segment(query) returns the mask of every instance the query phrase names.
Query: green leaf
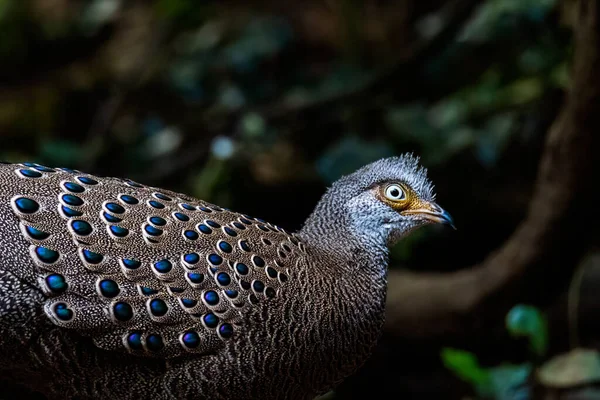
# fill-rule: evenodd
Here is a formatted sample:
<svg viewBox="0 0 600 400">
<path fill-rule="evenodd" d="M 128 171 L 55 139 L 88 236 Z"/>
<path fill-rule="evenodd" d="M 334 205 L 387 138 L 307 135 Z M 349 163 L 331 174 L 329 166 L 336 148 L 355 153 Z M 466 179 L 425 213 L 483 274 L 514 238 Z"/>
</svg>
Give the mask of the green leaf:
<svg viewBox="0 0 600 400">
<path fill-rule="evenodd" d="M 537 356 L 541 356 L 545 354 L 547 349 L 548 337 L 547 321 L 540 311 L 536 307 L 520 304 L 513 307 L 506 316 L 506 327 L 510 334 L 515 337 L 528 337 L 531 349 Z"/>
</svg>

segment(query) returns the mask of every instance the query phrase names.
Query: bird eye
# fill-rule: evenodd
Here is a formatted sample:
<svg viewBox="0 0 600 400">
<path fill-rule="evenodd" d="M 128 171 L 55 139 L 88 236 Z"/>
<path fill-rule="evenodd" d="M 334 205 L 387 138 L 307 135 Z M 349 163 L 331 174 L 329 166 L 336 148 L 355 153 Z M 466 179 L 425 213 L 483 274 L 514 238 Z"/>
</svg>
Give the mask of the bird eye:
<svg viewBox="0 0 600 400">
<path fill-rule="evenodd" d="M 405 199 L 406 197 L 404 190 L 400 186 L 396 184 L 393 184 L 388 186 L 385 190 L 385 196 L 389 199 L 395 201 L 401 201 Z"/>
</svg>

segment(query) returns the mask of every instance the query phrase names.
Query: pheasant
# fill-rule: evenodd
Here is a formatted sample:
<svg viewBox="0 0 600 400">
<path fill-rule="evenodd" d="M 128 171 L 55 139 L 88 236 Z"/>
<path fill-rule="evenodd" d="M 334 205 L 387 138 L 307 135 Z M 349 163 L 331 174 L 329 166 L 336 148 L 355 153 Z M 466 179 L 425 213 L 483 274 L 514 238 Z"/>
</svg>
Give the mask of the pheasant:
<svg viewBox="0 0 600 400">
<path fill-rule="evenodd" d="M 0 164 L 0 361 L 3 377 L 54 398 L 103 399 L 309 399 L 328 390 L 355 371 L 369 356 L 378 340 L 384 320 L 388 247 L 419 227 L 431 223 L 453 224 L 451 216 L 434 202 L 433 187 L 415 156 L 407 155 L 377 161 L 335 182 L 324 195 L 299 232 L 293 234 L 273 224 L 181 194 L 146 186 L 127 179 L 102 178 L 66 168 L 51 168 L 34 163 Z"/>
</svg>

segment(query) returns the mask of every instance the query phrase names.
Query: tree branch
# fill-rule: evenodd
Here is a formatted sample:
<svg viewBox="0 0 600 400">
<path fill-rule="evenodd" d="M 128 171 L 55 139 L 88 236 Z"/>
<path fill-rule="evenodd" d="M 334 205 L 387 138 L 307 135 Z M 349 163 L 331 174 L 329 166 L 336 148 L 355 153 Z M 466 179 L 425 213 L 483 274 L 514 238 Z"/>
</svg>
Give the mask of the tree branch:
<svg viewBox="0 0 600 400">
<path fill-rule="evenodd" d="M 547 275 L 562 276 L 565 286 L 592 235 L 585 230 L 597 229 L 597 214 L 591 203 L 594 178 L 599 172 L 599 158 L 596 153 L 600 149 L 597 131 L 600 126 L 600 35 L 598 0 L 580 0 L 578 22 L 575 27 L 575 49 L 572 73 L 572 84 L 561 112 L 549 130 L 538 174 L 535 191 L 526 218 L 501 248 L 491 255 L 480 265 L 449 274 L 424 274 L 391 271 L 389 278 L 390 293 L 388 298 L 387 333 L 403 337 L 467 339 L 476 336 L 483 337 L 493 328 L 502 325 L 507 311 L 513 304 L 527 298 L 527 293 L 541 287 L 548 299 L 564 288 L 544 287 Z"/>
</svg>

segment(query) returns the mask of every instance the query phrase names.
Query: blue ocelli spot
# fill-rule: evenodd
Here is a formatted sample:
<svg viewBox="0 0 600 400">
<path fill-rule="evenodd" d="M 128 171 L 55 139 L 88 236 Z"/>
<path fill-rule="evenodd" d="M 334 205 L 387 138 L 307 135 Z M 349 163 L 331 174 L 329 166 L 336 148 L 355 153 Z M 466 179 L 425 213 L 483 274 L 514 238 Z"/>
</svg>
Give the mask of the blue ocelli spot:
<svg viewBox="0 0 600 400">
<path fill-rule="evenodd" d="M 177 212 L 172 215 L 176 216 L 174 217 L 180 221 L 185 222 L 189 221 L 190 219 L 187 215 L 182 213 Z"/>
<path fill-rule="evenodd" d="M 68 321 L 72 319 L 73 317 L 73 312 L 72 310 L 68 308 L 67 304 L 65 303 L 59 302 L 61 303 L 56 303 L 53 308 L 55 314 L 57 318 L 63 321 Z"/>
<path fill-rule="evenodd" d="M 165 205 L 163 203 L 153 200 L 152 200 L 147 203 L 152 207 L 156 209 L 164 209 L 165 207 Z"/>
<path fill-rule="evenodd" d="M 223 323 L 219 328 L 219 332 L 220 336 L 224 338 L 224 339 L 228 339 L 232 337 L 233 333 L 233 326 L 227 323 Z"/>
<path fill-rule="evenodd" d="M 116 319 L 119 321 L 123 322 L 128 321 L 133 318 L 133 311 L 132 307 L 128 303 L 122 302 L 118 302 L 114 304 L 113 309 L 113 313 Z"/>
<path fill-rule="evenodd" d="M 142 342 L 142 334 L 139 332 L 132 332 L 128 334 L 127 338 L 127 342 L 129 346 L 132 350 L 141 350 L 143 349 Z"/>
<path fill-rule="evenodd" d="M 71 221 L 71 227 L 75 233 L 81 236 L 86 236 L 90 235 L 93 231 L 93 229 L 91 225 L 87 222 L 82 220 L 75 220 Z"/>
<path fill-rule="evenodd" d="M 65 216 L 68 217 L 78 217 L 83 215 L 83 213 L 72 209 L 68 207 L 64 206 L 61 206 L 62 211 Z"/>
<path fill-rule="evenodd" d="M 239 246 L 243 251 L 248 252 L 251 250 L 249 245 L 247 241 L 245 240 L 243 240 L 239 242 Z"/>
<path fill-rule="evenodd" d="M 261 268 L 265 266 L 265 261 L 260 257 L 256 255 L 252 256 L 252 261 L 254 264 L 256 266 Z"/>
<path fill-rule="evenodd" d="M 206 234 L 210 234 L 212 233 L 212 229 L 207 226 L 208 225 L 203 224 L 199 224 L 197 228 L 201 233 Z"/>
<path fill-rule="evenodd" d="M 220 228 L 221 226 L 220 224 L 212 220 L 206 220 L 205 223 L 211 227 L 214 228 Z"/>
<path fill-rule="evenodd" d="M 59 259 L 59 253 L 53 250 L 43 247 L 39 246 L 35 248 L 35 252 L 39 260 L 47 264 L 51 264 L 55 262 Z"/>
<path fill-rule="evenodd" d="M 103 213 L 103 217 L 107 223 L 118 223 L 122 222 L 122 219 L 114 216 L 106 212 Z"/>
<path fill-rule="evenodd" d="M 167 273 L 171 271 L 173 266 L 171 262 L 170 261 L 165 259 L 157 262 L 154 265 L 155 269 L 160 273 Z"/>
<path fill-rule="evenodd" d="M 203 282 L 204 280 L 204 274 L 200 273 L 193 273 L 191 272 L 187 274 L 187 276 L 190 281 L 191 282 L 195 284 L 199 284 Z"/>
<path fill-rule="evenodd" d="M 182 341 L 185 347 L 190 348 L 197 348 L 200 344 L 200 338 L 197 332 L 193 331 L 186 331 L 182 336 Z"/>
<path fill-rule="evenodd" d="M 243 224 L 239 222 L 236 221 L 231 224 L 233 225 L 238 229 L 242 230 L 246 229 L 246 226 Z"/>
<path fill-rule="evenodd" d="M 100 280 L 99 287 L 100 291 L 103 296 L 109 298 L 113 298 L 117 296 L 120 292 L 120 288 L 116 282 L 110 279 L 105 279 L 101 281 Z"/>
<path fill-rule="evenodd" d="M 35 240 L 44 240 L 46 239 L 51 235 L 47 233 L 35 228 L 30 226 L 26 226 L 25 228 L 27 235 L 31 238 Z"/>
<path fill-rule="evenodd" d="M 162 226 L 166 225 L 167 221 L 166 220 L 162 218 L 157 216 L 152 216 L 154 217 L 150 217 L 149 221 L 153 224 L 157 226 Z"/>
<path fill-rule="evenodd" d="M 104 258 L 101 254 L 85 249 L 82 252 L 83 257 L 86 262 L 90 264 L 98 264 L 102 262 Z"/>
<path fill-rule="evenodd" d="M 121 214 L 125 213 L 125 208 L 120 205 L 116 203 L 107 203 L 105 206 L 106 209 L 111 212 L 117 214 Z"/>
<path fill-rule="evenodd" d="M 121 195 L 120 198 L 120 200 L 127 204 L 131 205 L 135 205 L 139 203 L 139 200 L 136 198 L 132 196 L 128 195 Z"/>
<path fill-rule="evenodd" d="M 162 350 L 164 348 L 164 344 L 163 340 L 161 336 L 157 334 L 151 334 L 147 336 L 146 341 L 146 345 L 149 350 L 155 352 Z"/>
<path fill-rule="evenodd" d="M 180 300 L 183 306 L 187 308 L 191 308 L 197 305 L 198 301 L 194 299 L 185 299 L 185 298 Z"/>
<path fill-rule="evenodd" d="M 155 299 L 151 300 L 149 305 L 150 311 L 152 315 L 160 317 L 166 315 L 168 311 L 168 307 L 166 303 L 166 302 L 161 299 Z"/>
<path fill-rule="evenodd" d="M 266 271 L 268 276 L 272 279 L 276 279 L 278 274 L 278 273 L 275 269 L 271 267 L 267 267 Z"/>
<path fill-rule="evenodd" d="M 190 230 L 185 230 L 184 233 L 183 232 L 185 238 L 189 240 L 197 240 L 199 237 L 198 233 L 194 231 Z"/>
<path fill-rule="evenodd" d="M 39 178 L 43 175 L 40 172 L 32 170 L 26 169 L 22 169 L 18 171 L 22 174 L 20 175 L 30 178 Z"/>
<path fill-rule="evenodd" d="M 111 225 L 109 229 L 112 234 L 117 237 L 124 237 L 128 235 L 129 234 L 129 230 L 126 228 L 121 227 L 116 225 Z"/>
<path fill-rule="evenodd" d="M 238 294 L 239 294 L 237 290 L 233 290 L 231 289 L 225 291 L 226 296 L 232 299 L 233 299 L 237 298 Z"/>
<path fill-rule="evenodd" d="M 58 294 L 63 292 L 67 290 L 68 286 L 64 276 L 60 274 L 51 274 L 46 277 L 45 281 L 48 287 L 53 293 Z"/>
<path fill-rule="evenodd" d="M 241 275 L 246 275 L 249 273 L 249 269 L 245 264 L 241 263 L 237 263 L 235 267 L 237 272 Z"/>
<path fill-rule="evenodd" d="M 189 264 L 195 264 L 199 262 L 200 258 L 199 254 L 195 253 L 190 253 L 183 256 L 184 260 L 184 261 Z"/>
<path fill-rule="evenodd" d="M 265 287 L 264 283 L 261 281 L 257 280 L 253 282 L 253 286 L 252 284 L 254 290 L 259 293 L 263 292 Z"/>
<path fill-rule="evenodd" d="M 207 314 L 203 316 L 203 321 L 206 326 L 210 328 L 215 328 L 218 324 L 219 323 L 219 319 L 216 315 L 212 313 Z"/>
<path fill-rule="evenodd" d="M 149 296 L 152 295 L 157 294 L 158 292 L 157 290 L 147 287 L 140 287 L 140 289 L 143 295 Z"/>
<path fill-rule="evenodd" d="M 181 203 L 180 206 L 184 209 L 190 211 L 195 211 L 196 209 L 196 208 L 186 203 Z"/>
<path fill-rule="evenodd" d="M 15 205 L 18 211 L 25 214 L 30 214 L 34 213 L 38 211 L 40 207 L 38 203 L 35 200 L 23 197 L 19 198 L 15 200 Z"/>
<path fill-rule="evenodd" d="M 198 208 L 200 209 L 198 210 L 200 210 L 207 213 L 211 213 L 212 211 L 211 209 L 207 207 L 202 206 Z"/>
<path fill-rule="evenodd" d="M 154 193 L 154 196 L 158 199 L 166 201 L 171 201 L 173 200 L 169 197 L 161 193 Z"/>
<path fill-rule="evenodd" d="M 223 230 L 226 234 L 230 236 L 235 237 L 238 235 L 236 231 L 229 227 L 224 227 Z"/>
<path fill-rule="evenodd" d="M 77 196 L 69 194 L 66 194 L 62 195 L 62 201 L 66 204 L 72 206 L 80 206 L 84 204 L 83 200 Z"/>
<path fill-rule="evenodd" d="M 217 305 L 219 302 L 219 297 L 217 293 L 214 291 L 210 290 L 206 292 L 205 291 L 204 298 L 207 304 L 212 305 Z"/>
<path fill-rule="evenodd" d="M 208 256 L 208 261 L 213 265 L 217 266 L 223 263 L 223 258 L 220 256 L 216 254 L 213 253 Z"/>
<path fill-rule="evenodd" d="M 163 230 L 156 228 L 151 225 L 145 225 L 144 228 L 145 231 L 148 235 L 153 236 L 159 236 L 163 234 Z"/>
<path fill-rule="evenodd" d="M 267 287 L 265 290 L 265 295 L 269 298 L 274 298 L 276 295 L 276 290 L 271 287 Z"/>
<path fill-rule="evenodd" d="M 227 253 L 231 253 L 233 249 L 231 245 L 227 242 L 223 241 L 220 241 L 218 244 L 219 249 L 224 252 Z"/>
<path fill-rule="evenodd" d="M 98 181 L 88 177 L 77 177 L 77 180 L 82 183 L 88 185 L 97 185 L 98 183 Z"/>
<path fill-rule="evenodd" d="M 217 274 L 217 282 L 222 286 L 226 286 L 230 284 L 231 283 L 231 279 L 229 275 L 225 272 L 220 272 L 222 273 Z"/>
<path fill-rule="evenodd" d="M 76 183 L 72 182 L 65 182 L 64 185 L 65 189 L 73 193 L 83 193 L 85 190 L 86 189 L 82 186 Z"/>
<path fill-rule="evenodd" d="M 128 269 L 136 269 L 140 267 L 141 266 L 141 262 L 137 260 L 131 259 L 122 259 L 122 264 Z"/>
</svg>

